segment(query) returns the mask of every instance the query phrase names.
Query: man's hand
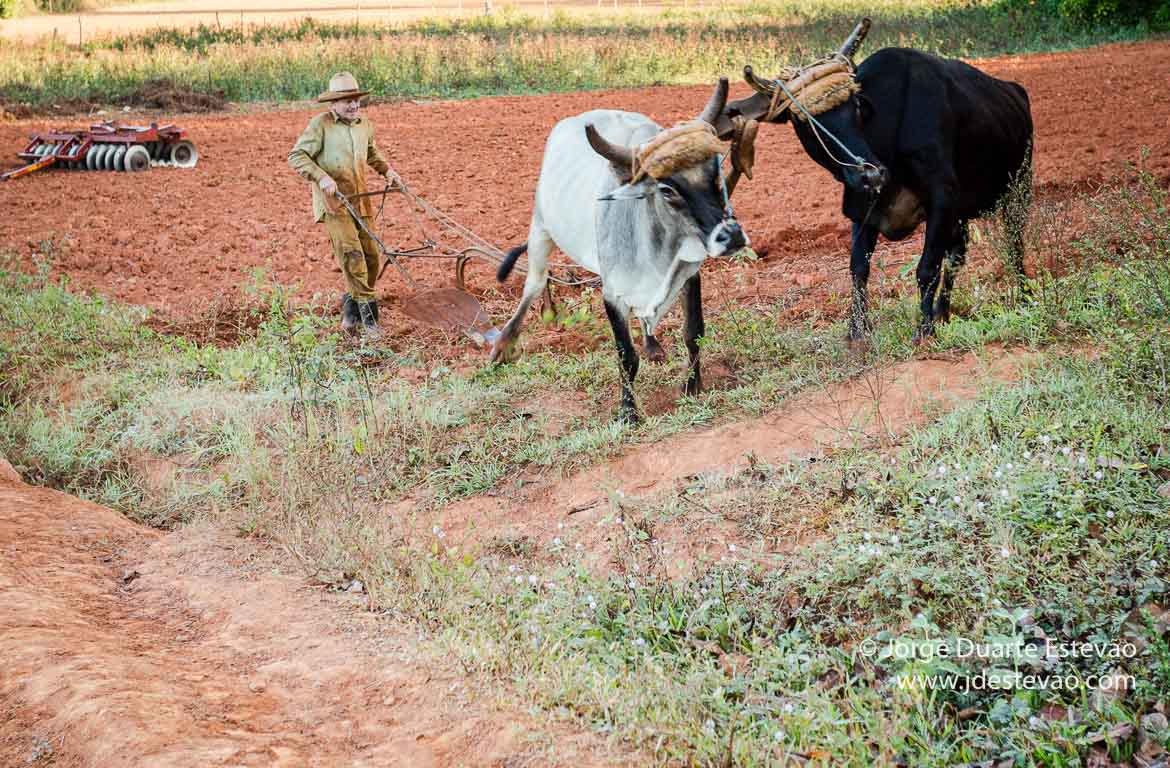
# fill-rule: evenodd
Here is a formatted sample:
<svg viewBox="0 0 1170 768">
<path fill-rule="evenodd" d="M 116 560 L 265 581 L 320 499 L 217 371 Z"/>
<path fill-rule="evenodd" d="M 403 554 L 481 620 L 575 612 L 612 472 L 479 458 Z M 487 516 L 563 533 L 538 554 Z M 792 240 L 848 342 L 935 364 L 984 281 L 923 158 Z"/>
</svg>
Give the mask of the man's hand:
<svg viewBox="0 0 1170 768">
<path fill-rule="evenodd" d="M 318 184 L 322 191 L 328 196 L 336 196 L 338 188 L 336 181 L 331 178 L 330 176 L 326 175 L 319 180 Z"/>
<path fill-rule="evenodd" d="M 384 177 L 388 185 L 392 187 L 404 187 L 400 176 L 392 169 L 388 169 L 384 175 Z"/>
</svg>

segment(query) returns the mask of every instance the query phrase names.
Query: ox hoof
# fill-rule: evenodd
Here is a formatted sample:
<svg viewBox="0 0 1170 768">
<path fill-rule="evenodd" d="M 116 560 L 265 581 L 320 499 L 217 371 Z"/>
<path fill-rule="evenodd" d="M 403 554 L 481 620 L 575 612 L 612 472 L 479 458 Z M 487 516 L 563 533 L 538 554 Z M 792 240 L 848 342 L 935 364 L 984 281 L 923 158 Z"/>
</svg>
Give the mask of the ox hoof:
<svg viewBox="0 0 1170 768">
<path fill-rule="evenodd" d="M 513 361 L 517 358 L 516 347 L 516 339 L 501 336 L 493 341 L 490 348 L 490 362 L 496 364 L 505 364 Z"/>
<path fill-rule="evenodd" d="M 927 346 L 933 341 L 934 335 L 934 331 L 932 326 L 920 326 L 915 332 L 912 338 L 912 341 L 915 347 L 922 347 Z"/>
<path fill-rule="evenodd" d="M 681 389 L 682 395 L 690 397 L 696 396 L 702 393 L 703 388 L 700 380 L 696 378 L 695 380 L 686 382 L 683 385 Z"/>
<path fill-rule="evenodd" d="M 645 341 L 644 348 L 644 353 L 647 359 L 654 363 L 665 363 L 667 356 L 664 349 L 654 336 L 648 336 Z"/>
<path fill-rule="evenodd" d="M 626 426 L 635 426 L 639 424 L 641 419 L 635 407 L 623 406 L 619 408 L 614 420 L 615 423 Z"/>
</svg>

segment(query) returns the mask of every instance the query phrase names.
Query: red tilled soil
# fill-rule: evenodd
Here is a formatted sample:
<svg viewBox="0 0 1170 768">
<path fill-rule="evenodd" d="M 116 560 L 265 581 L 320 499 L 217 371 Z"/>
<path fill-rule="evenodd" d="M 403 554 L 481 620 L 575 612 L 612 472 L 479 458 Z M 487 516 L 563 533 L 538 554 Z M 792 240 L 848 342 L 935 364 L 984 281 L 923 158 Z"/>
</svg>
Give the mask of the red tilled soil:
<svg viewBox="0 0 1170 768">
<path fill-rule="evenodd" d="M 40 242 L 53 237 L 58 245 L 56 268 L 77 286 L 154 308 L 165 318 L 191 320 L 233 303 L 255 268 L 270 265 L 277 280 L 300 284 L 305 296 L 333 302 L 343 287 L 322 229 L 310 222 L 308 189 L 285 165 L 286 153 L 315 108 L 246 114 L 162 115 L 188 129 L 203 157 L 195 170 L 156 169 L 142 174 L 45 172 L 1 186 L 0 248 L 13 248 L 26 263 Z M 545 137 L 558 118 L 601 106 L 641 111 L 664 124 L 695 114 L 709 94 L 709 87 L 661 87 L 636 90 L 481 99 L 477 101 L 385 104 L 368 109 L 392 163 L 412 187 L 439 208 L 503 248 L 524 240 Z M 1122 174 L 1148 147 L 1148 166 L 1163 180 L 1170 176 L 1170 89 L 1170 41 L 1111 46 L 1077 52 L 987 60 L 979 64 L 994 75 L 1019 81 L 1029 89 L 1036 125 L 1036 177 L 1041 198 L 1061 198 Z M 736 209 L 763 261 L 745 266 L 709 264 L 708 303 L 788 296 L 804 311 L 838 311 L 847 285 L 848 222 L 839 214 L 839 186 L 803 154 L 787 125 L 761 130 L 756 179 L 741 184 Z M 516 277 L 500 290 L 485 265 L 469 269 L 472 291 L 482 297 L 497 322 L 510 311 L 522 280 Z M 386 239 L 390 245 L 416 245 L 418 233 L 401 197 L 387 205 Z M 43 120 L 0 123 L 4 167 L 11 167 L 28 131 L 49 127 Z M 414 259 L 406 266 L 423 285 L 438 286 L 451 282 L 450 263 Z M 379 286 L 392 303 L 405 292 L 402 280 L 390 270 Z M 888 250 L 899 266 L 916 255 L 921 237 Z M 397 310 L 390 337 L 418 331 Z"/>
<path fill-rule="evenodd" d="M 550 757 L 529 739 L 531 721 L 521 713 L 490 710 L 478 702 L 458 669 L 437 669 L 418 660 L 410 637 L 359 609 L 363 595 L 326 595 L 281 572 L 279 560 L 252 541 L 197 526 L 165 536 L 134 525 L 115 512 L 53 491 L 22 485 L 0 457 L 0 752 L 0 766 L 51 765 L 60 767 L 387 766 L 603 765 L 598 738 L 557 728 L 557 757 Z"/>
</svg>

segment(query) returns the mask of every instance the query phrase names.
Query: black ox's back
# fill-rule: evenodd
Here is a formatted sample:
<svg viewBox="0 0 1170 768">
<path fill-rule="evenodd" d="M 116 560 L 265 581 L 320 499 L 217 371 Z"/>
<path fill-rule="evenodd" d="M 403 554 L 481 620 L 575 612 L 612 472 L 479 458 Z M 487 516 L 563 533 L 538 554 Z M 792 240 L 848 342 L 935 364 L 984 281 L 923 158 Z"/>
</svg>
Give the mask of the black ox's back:
<svg viewBox="0 0 1170 768">
<path fill-rule="evenodd" d="M 890 172 L 891 181 L 908 187 L 924 198 L 949 175 L 957 185 L 956 216 L 963 221 L 992 211 L 1028 159 L 1034 133 L 1027 93 L 1019 84 L 994 78 L 964 62 L 904 48 L 886 48 L 871 55 L 857 69 L 856 78 L 872 112 L 861 129 L 872 152 Z"/>
</svg>

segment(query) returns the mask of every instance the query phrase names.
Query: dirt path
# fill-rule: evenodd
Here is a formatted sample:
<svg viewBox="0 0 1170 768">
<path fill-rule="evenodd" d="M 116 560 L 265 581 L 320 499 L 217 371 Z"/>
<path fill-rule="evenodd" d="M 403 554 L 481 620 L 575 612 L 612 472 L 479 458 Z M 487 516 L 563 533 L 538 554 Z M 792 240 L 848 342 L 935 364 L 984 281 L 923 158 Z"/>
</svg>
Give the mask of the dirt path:
<svg viewBox="0 0 1170 768">
<path fill-rule="evenodd" d="M 322 230 L 310 222 L 308 189 L 286 168 L 285 155 L 314 108 L 177 118 L 198 144 L 203 158 L 192 171 L 157 169 L 143 175 L 50 171 L 1 186 L 0 244 L 13 249 L 30 269 L 32 252 L 47 238 L 56 242 L 55 266 L 74 286 L 152 307 L 170 317 L 198 317 L 249 283 L 253 269 L 270 264 L 273 276 L 332 303 L 342 284 Z M 534 186 L 547 133 L 559 118 L 601 105 L 644 112 L 665 124 L 694 114 L 710 95 L 707 87 L 632 90 L 481 99 L 473 101 L 387 104 L 369 109 L 393 164 L 420 194 L 496 244 L 515 244 L 526 235 Z M 1041 197 L 1067 195 L 1125 171 L 1143 146 L 1149 148 L 1148 166 L 1164 179 L 1170 178 L 1170 92 L 1164 87 L 1170 68 L 1170 40 L 1134 45 L 1115 45 L 1069 53 L 996 59 L 980 63 L 993 74 L 1022 82 L 1030 91 L 1036 126 L 1036 176 Z M 797 309 L 831 313 L 844 308 L 848 285 L 848 222 L 839 214 L 839 187 L 803 153 L 786 125 L 760 131 L 756 177 L 737 191 L 736 211 L 764 260 L 749 265 L 707 264 L 709 305 L 791 295 Z M 497 319 L 510 311 L 521 282 L 515 278 L 500 289 L 487 267 L 469 269 L 471 285 Z M 403 246 L 418 243 L 418 232 L 400 197 L 387 205 L 388 243 Z M 14 153 L 29 130 L 46 127 L 45 120 L 0 123 L 0 164 L 15 165 Z M 407 266 L 421 283 L 440 286 L 452 280 L 450 264 L 418 259 Z M 391 337 L 423 333 L 398 312 L 390 311 Z M 914 257 L 919 241 L 912 240 L 881 252 L 879 261 L 896 251 L 902 262 Z M 380 288 L 392 303 L 405 289 L 391 269 Z"/>
<path fill-rule="evenodd" d="M 541 734 L 526 716 L 486 707 L 460 675 L 417 656 L 410 638 L 363 610 L 364 596 L 323 593 L 282 569 L 281 559 L 256 542 L 204 525 L 165 535 L 132 524 L 113 511 L 49 490 L 25 486 L 0 462 L 0 756 L 0 765 L 51 759 L 57 766 L 389 766 L 617 764 L 592 736 L 560 728 L 550 753 L 547 725 Z M 899 439 L 909 429 L 973 396 L 987 382 L 1011 380 L 1029 363 L 1029 353 L 993 353 L 990 358 L 916 359 L 796 398 L 767 415 L 638 447 L 620 458 L 563 480 L 534 478 L 518 491 L 469 499 L 418 521 L 418 538 L 437 523 L 453 535 L 448 543 L 479 546 L 494 539 L 528 537 L 541 549 L 557 535 L 582 547 L 583 564 L 606 571 L 621 533 L 612 515 L 640 497 L 727 475 L 751 459 L 778 465 L 851 445 L 880 445 Z M 656 528 L 669 574 L 681 574 L 701 560 L 716 560 L 739 541 L 745 558 L 766 558 L 805 540 L 800 531 L 787 542 L 749 542 L 733 522 L 697 509 Z"/>
<path fill-rule="evenodd" d="M 391 766 L 600 765 L 594 740 L 579 734 L 557 734 L 556 758 L 543 754 L 541 745 L 530 740 L 531 724 L 524 716 L 490 710 L 478 703 L 454 670 L 439 673 L 416 658 L 409 638 L 395 635 L 356 604 L 306 588 L 300 578 L 279 573 L 279 560 L 254 543 L 199 526 L 164 536 L 132 524 L 113 511 L 58 493 L 0 480 L 0 761 L 1 765 L 121 766 Z"/>
<path fill-rule="evenodd" d="M 574 545 L 581 542 L 583 563 L 604 571 L 616 537 L 613 522 L 625 507 L 636 507 L 639 499 L 673 490 L 681 497 L 688 486 L 714 483 L 755 461 L 774 466 L 820 458 L 833 451 L 852 446 L 872 448 L 895 444 L 910 430 L 974 397 L 986 385 L 1015 380 L 1034 357 L 1031 352 L 992 350 L 990 355 L 915 359 L 795 398 L 765 415 L 675 436 L 660 442 L 637 447 L 617 458 L 563 479 L 553 476 L 524 478 L 519 490 L 504 490 L 458 502 L 417 520 L 416 538 L 422 541 L 437 524 L 449 537 L 449 543 L 474 548 L 495 542 L 528 539 L 544 547 L 556 537 Z M 680 576 L 702 560 L 718 559 L 732 542 L 745 553 L 763 556 L 790 548 L 792 542 L 751 541 L 727 522 L 698 508 L 656 528 L 656 537 L 674 552 L 668 572 Z M 402 501 L 388 511 L 398 519 L 410 519 L 414 504 Z"/>
</svg>

